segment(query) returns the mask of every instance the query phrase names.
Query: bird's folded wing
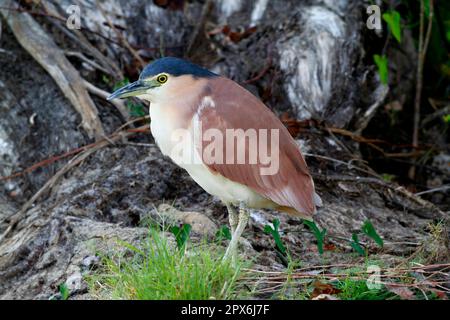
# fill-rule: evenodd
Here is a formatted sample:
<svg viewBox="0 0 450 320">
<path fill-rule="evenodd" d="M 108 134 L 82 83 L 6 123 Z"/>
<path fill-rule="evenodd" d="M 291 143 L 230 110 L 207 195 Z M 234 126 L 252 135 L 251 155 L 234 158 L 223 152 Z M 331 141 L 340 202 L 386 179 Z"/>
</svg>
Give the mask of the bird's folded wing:
<svg viewBox="0 0 450 320">
<path fill-rule="evenodd" d="M 266 162 L 262 162 L 258 153 L 257 163 L 251 163 L 249 158 L 250 152 L 249 148 L 255 148 L 259 152 L 258 146 L 245 143 L 245 164 L 238 164 L 237 153 L 237 147 L 242 139 L 248 139 L 244 136 L 238 134 L 234 144 L 233 161 L 229 161 L 230 155 L 226 141 L 217 146 L 221 147 L 228 160 L 221 163 L 213 163 L 206 161 L 210 170 L 236 182 L 246 185 L 279 205 L 292 208 L 306 216 L 310 216 L 315 212 L 314 197 L 314 185 L 305 162 L 301 154 L 299 147 L 279 119 L 265 105 L 249 92 L 232 81 L 224 78 L 219 78 L 211 81 L 203 101 L 208 101 L 198 109 L 197 120 L 201 126 L 203 134 L 209 129 L 218 129 L 226 140 L 227 134 L 227 129 L 241 129 L 245 131 L 253 128 L 258 134 L 258 142 L 261 137 L 259 129 L 266 129 L 268 141 L 260 141 L 268 146 L 268 154 L 273 162 L 279 160 L 277 170 L 272 174 L 266 175 L 262 169 L 269 166 Z M 206 141 L 202 139 L 200 152 L 203 160 L 206 155 L 205 151 L 208 145 L 219 143 L 213 139 Z M 278 131 L 279 136 L 278 149 L 269 141 L 273 130 Z"/>
</svg>

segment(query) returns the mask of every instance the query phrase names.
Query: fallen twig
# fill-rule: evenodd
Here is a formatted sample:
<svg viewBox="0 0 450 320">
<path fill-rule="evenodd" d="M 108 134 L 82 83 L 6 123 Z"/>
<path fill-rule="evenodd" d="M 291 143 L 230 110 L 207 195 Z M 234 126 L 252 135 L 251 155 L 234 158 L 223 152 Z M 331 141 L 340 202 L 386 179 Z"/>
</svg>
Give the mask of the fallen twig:
<svg viewBox="0 0 450 320">
<path fill-rule="evenodd" d="M 52 77 L 62 92 L 82 117 L 82 126 L 89 136 L 99 139 L 105 134 L 95 105 L 86 90 L 82 80 L 78 72 L 67 59 L 63 53 L 53 40 L 29 14 L 25 13 L 13 13 L 0 9 L 0 10 L 17 40 Z"/>
<path fill-rule="evenodd" d="M 55 26 L 61 31 L 87 49 L 92 55 L 98 59 L 99 63 L 106 62 L 105 66 L 109 69 L 108 73 L 111 75 L 117 74 L 120 78 L 124 78 L 121 72 L 117 67 L 111 60 L 102 54 L 101 54 L 99 50 L 90 44 L 84 36 L 79 30 L 72 30 L 77 35 L 75 36 L 71 33 L 69 29 L 62 27 L 58 24 L 55 23 Z M 41 2 L 41 4 L 44 8 L 46 12 L 38 12 L 19 7 L 15 8 L 10 6 L 0 6 L 0 10 L 16 12 L 21 13 L 26 13 L 32 16 L 40 16 L 50 18 L 49 21 L 56 21 L 66 23 L 67 19 L 61 16 L 55 8 L 53 4 L 49 2 Z M 103 35 L 99 32 L 94 31 L 87 28 L 83 27 L 83 30 L 96 35 L 104 39 L 116 44 L 121 45 L 120 43 Z"/>
<path fill-rule="evenodd" d="M 251 286 L 267 286 L 255 291 L 258 293 L 274 293 L 280 288 L 286 285 L 287 281 L 298 280 L 304 280 L 303 284 L 307 285 L 318 279 L 322 281 L 350 280 L 357 281 L 367 281 L 374 273 L 364 270 L 347 270 L 344 268 L 355 268 L 355 263 L 350 264 L 336 264 L 312 266 L 290 271 L 268 271 L 246 268 L 242 270 L 248 275 L 240 279 L 244 283 Z M 426 296 L 425 291 L 431 291 L 446 294 L 450 294 L 450 288 L 446 287 L 447 282 L 446 277 L 450 268 L 450 264 L 435 264 L 433 265 L 405 268 L 391 267 L 393 268 L 380 269 L 377 279 L 372 278 L 372 283 L 386 286 L 388 288 L 413 288 L 419 290 Z M 335 269 L 342 269 L 341 271 L 331 272 L 324 272 L 324 270 Z M 422 279 L 419 279 L 412 273 L 424 275 Z"/>
<path fill-rule="evenodd" d="M 87 90 L 93 94 L 94 94 L 106 100 L 110 93 L 97 87 L 86 80 L 82 80 Z M 127 110 L 125 104 L 122 100 L 115 99 L 108 102 L 112 104 L 117 108 L 117 109 L 125 120 L 127 122 L 130 118 L 129 112 Z"/>
<path fill-rule="evenodd" d="M 423 69 L 428 46 L 430 40 L 432 27 L 433 23 L 434 5 L 434 0 L 429 0 L 429 11 L 427 32 L 424 40 L 424 15 L 425 7 L 424 0 L 421 0 L 420 13 L 420 30 L 419 34 L 418 55 L 418 60 L 416 86 L 416 92 L 414 108 L 414 118 L 413 137 L 412 142 L 413 146 L 417 147 L 419 142 L 419 133 L 420 123 L 421 105 L 423 78 Z M 414 164 L 409 171 L 409 176 L 411 179 L 415 179 L 416 170 L 416 166 Z"/>
<path fill-rule="evenodd" d="M 69 151 L 60 155 L 51 157 L 43 160 L 21 171 L 5 177 L 0 177 L 0 181 L 4 181 L 16 178 L 32 172 L 37 169 L 48 165 L 68 157 L 79 153 L 87 150 L 96 146 L 100 142 L 95 142 Z M 123 132 L 130 133 L 146 133 L 150 131 L 148 125 L 137 128 L 131 129 L 127 129 L 123 131 L 121 130 L 130 124 L 150 118 L 148 116 L 143 117 L 131 120 L 124 124 L 109 137 L 103 137 L 103 139 L 111 143 L 113 141 L 110 137 Z M 126 136 L 122 135 L 121 137 L 123 138 Z"/>
<path fill-rule="evenodd" d="M 419 196 L 426 194 L 437 192 L 445 191 L 450 189 L 450 185 L 445 185 L 443 186 L 420 192 L 419 192 L 414 195 Z"/>
<path fill-rule="evenodd" d="M 306 157 L 313 157 L 330 161 L 343 165 L 347 166 L 348 169 L 354 169 L 364 173 L 368 174 L 377 178 L 380 178 L 380 176 L 370 171 L 356 166 L 352 164 L 351 165 L 351 161 L 347 162 L 336 159 L 329 157 L 321 155 L 308 153 L 304 153 L 302 154 Z"/>
</svg>

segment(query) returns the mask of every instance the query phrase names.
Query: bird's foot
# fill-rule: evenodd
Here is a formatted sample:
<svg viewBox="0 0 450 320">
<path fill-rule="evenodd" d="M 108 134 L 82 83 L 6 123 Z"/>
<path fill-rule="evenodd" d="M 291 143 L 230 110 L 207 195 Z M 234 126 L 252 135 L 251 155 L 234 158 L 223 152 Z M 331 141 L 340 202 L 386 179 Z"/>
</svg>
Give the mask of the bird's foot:
<svg viewBox="0 0 450 320">
<path fill-rule="evenodd" d="M 223 258 L 223 261 L 227 261 L 231 258 L 232 265 L 236 267 L 237 257 L 237 248 L 239 240 L 248 222 L 249 216 L 249 214 L 247 210 L 246 211 L 242 204 L 239 210 L 239 221 L 233 233 L 232 234 L 232 238 L 227 249 Z"/>
</svg>

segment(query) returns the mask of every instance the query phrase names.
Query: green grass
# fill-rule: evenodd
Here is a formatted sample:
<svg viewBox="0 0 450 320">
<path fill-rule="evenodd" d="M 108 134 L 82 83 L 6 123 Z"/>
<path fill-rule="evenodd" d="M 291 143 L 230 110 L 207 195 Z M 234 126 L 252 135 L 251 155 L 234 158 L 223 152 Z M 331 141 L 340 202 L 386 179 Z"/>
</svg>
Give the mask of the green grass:
<svg viewBox="0 0 450 320">
<path fill-rule="evenodd" d="M 242 262 L 238 260 L 234 268 L 230 263 L 222 263 L 223 249 L 204 244 L 194 248 L 187 246 L 185 250 L 179 250 L 168 242 L 167 238 L 158 231 L 151 229 L 149 236 L 142 248 L 138 248 L 128 243 L 120 242 L 120 246 L 127 250 L 115 250 L 115 253 L 103 257 L 103 263 L 101 268 L 92 274 L 86 277 L 92 296 L 104 299 L 124 299 L 147 300 L 166 299 L 170 300 L 185 299 L 232 299 L 238 297 L 237 279 L 240 277 Z"/>
<path fill-rule="evenodd" d="M 338 289 L 343 291 L 336 295 L 339 299 L 346 300 L 387 300 L 400 299 L 397 295 L 386 290 L 384 286 L 380 289 L 369 289 L 367 286 L 366 281 L 362 280 L 345 279 L 337 281 L 333 286 Z"/>
</svg>

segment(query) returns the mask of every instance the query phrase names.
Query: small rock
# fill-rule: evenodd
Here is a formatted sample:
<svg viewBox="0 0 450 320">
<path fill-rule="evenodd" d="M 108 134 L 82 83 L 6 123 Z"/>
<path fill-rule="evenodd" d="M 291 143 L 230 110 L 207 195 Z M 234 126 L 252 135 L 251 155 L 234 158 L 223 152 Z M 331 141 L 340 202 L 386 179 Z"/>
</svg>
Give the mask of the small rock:
<svg viewBox="0 0 450 320">
<path fill-rule="evenodd" d="M 69 291 L 80 290 L 82 286 L 82 276 L 80 272 L 77 272 L 68 277 L 65 283 Z"/>
<path fill-rule="evenodd" d="M 93 255 L 85 257 L 82 261 L 82 266 L 87 269 L 91 269 L 96 266 L 98 266 L 98 265 L 100 261 L 99 257 Z"/>
<path fill-rule="evenodd" d="M 173 207 L 167 204 L 161 204 L 158 208 L 158 214 L 164 219 L 169 220 L 165 222 L 180 224 L 190 224 L 192 228 L 192 231 L 199 234 L 206 235 L 213 237 L 216 233 L 218 229 L 217 225 L 208 217 L 204 214 L 197 212 L 186 212 L 180 211 Z"/>
</svg>

